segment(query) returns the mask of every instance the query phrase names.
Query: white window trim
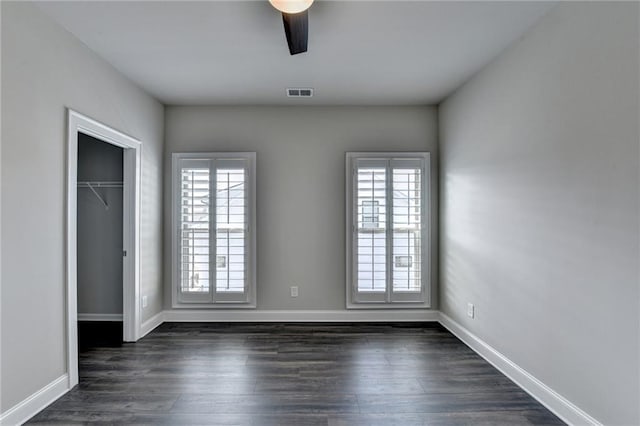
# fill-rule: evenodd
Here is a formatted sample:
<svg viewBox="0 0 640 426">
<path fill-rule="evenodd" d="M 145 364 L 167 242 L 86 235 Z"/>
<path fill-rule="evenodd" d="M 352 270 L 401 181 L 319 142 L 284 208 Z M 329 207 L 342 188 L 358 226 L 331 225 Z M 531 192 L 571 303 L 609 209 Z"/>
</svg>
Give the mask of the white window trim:
<svg viewBox="0 0 640 426">
<path fill-rule="evenodd" d="M 346 309 L 423 309 L 431 307 L 431 250 L 432 246 L 431 217 L 431 204 L 430 200 L 433 189 L 430 173 L 430 152 L 346 152 L 346 173 L 345 177 L 346 197 Z M 424 236 L 422 243 L 422 248 L 424 255 L 422 259 L 422 277 L 423 297 L 421 301 L 407 301 L 391 300 L 383 302 L 369 302 L 357 301 L 355 297 L 354 274 L 356 270 L 354 251 L 355 245 L 354 241 L 355 235 L 354 211 L 355 165 L 357 159 L 405 159 L 407 158 L 420 158 L 424 160 L 423 181 L 423 189 L 422 196 Z"/>
<path fill-rule="evenodd" d="M 256 226 L 256 152 L 198 152 L 196 153 L 172 153 L 172 174 L 171 178 L 172 184 L 171 220 L 172 250 L 171 262 L 172 278 L 171 284 L 172 308 L 197 309 L 251 309 L 256 308 L 257 257 Z M 179 159 L 224 159 L 239 158 L 248 160 L 247 198 L 249 202 L 248 243 L 249 248 L 248 271 L 248 288 L 246 302 L 230 302 L 220 301 L 216 303 L 182 303 L 179 298 L 179 288 L 178 245 L 178 202 L 180 195 L 179 174 Z M 213 268 L 215 269 L 215 262 Z"/>
</svg>

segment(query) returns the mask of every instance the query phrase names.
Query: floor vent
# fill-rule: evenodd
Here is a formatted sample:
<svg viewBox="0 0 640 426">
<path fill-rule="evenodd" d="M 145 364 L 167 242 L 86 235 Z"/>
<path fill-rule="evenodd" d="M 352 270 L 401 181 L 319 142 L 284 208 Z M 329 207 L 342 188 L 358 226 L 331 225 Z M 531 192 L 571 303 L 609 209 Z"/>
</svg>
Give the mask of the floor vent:
<svg viewBox="0 0 640 426">
<path fill-rule="evenodd" d="M 287 97 L 312 97 L 313 95 L 313 89 L 311 88 L 288 88 L 286 89 Z"/>
</svg>

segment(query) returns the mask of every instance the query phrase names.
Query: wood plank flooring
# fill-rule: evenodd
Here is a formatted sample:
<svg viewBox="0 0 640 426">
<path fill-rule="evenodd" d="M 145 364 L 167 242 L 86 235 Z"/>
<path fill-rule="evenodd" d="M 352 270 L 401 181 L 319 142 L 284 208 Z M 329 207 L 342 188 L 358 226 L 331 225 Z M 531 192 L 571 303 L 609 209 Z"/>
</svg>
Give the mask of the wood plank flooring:
<svg viewBox="0 0 640 426">
<path fill-rule="evenodd" d="M 88 349 L 80 353 L 80 384 L 31 420 L 29 424 L 61 424 L 268 425 L 402 425 L 558 425 L 562 422 L 437 323 L 415 324 L 227 324 L 165 323 L 135 344 Z"/>
</svg>

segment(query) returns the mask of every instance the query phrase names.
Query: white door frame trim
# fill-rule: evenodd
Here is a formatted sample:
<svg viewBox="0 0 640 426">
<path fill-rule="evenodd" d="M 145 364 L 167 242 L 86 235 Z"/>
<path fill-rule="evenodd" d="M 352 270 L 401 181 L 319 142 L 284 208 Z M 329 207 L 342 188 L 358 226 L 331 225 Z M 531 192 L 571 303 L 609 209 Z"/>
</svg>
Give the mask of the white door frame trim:
<svg viewBox="0 0 640 426">
<path fill-rule="evenodd" d="M 66 242 L 67 340 L 67 365 L 70 389 L 78 383 L 77 303 L 77 188 L 78 132 L 89 135 L 107 143 L 123 148 L 123 245 L 126 252 L 123 263 L 123 341 L 137 341 L 140 335 L 140 307 L 139 298 L 140 274 L 139 257 L 140 225 L 141 141 L 68 108 L 68 121 L 67 136 L 68 146 L 67 169 L 67 217 Z"/>
</svg>

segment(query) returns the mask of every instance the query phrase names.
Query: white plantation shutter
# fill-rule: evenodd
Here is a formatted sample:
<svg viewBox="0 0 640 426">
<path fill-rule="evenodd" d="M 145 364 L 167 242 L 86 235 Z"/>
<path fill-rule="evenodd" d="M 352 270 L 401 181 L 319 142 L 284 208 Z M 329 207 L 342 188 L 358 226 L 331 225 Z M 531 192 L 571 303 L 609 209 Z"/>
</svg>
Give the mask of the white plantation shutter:
<svg viewBox="0 0 640 426">
<path fill-rule="evenodd" d="M 216 161 L 216 248 L 216 280 L 215 291 L 217 295 L 216 300 L 228 302 L 242 301 L 247 289 L 248 227 L 248 203 L 246 190 L 248 174 L 246 160 L 230 159 L 222 159 Z"/>
<path fill-rule="evenodd" d="M 210 289 L 210 162 L 206 160 L 182 160 L 179 175 L 179 216 L 180 220 L 178 232 L 180 257 L 179 262 L 180 291 L 186 301 L 192 301 L 207 300 Z"/>
<path fill-rule="evenodd" d="M 387 275 L 386 235 L 387 221 L 387 169 L 385 160 L 362 160 L 358 164 L 355 175 L 357 204 L 356 205 L 356 223 L 357 291 L 360 295 L 360 300 L 384 302 L 385 298 Z"/>
<path fill-rule="evenodd" d="M 418 303 L 428 305 L 429 262 L 428 255 L 428 184 L 429 158 L 428 153 L 347 153 L 347 171 L 350 178 L 347 182 L 347 229 L 352 234 L 347 237 L 348 287 L 347 291 L 348 305 L 355 307 L 363 303 L 373 307 L 393 303 L 409 303 L 412 308 Z"/>
<path fill-rule="evenodd" d="M 252 229 L 255 223 L 255 153 L 208 153 L 204 154 L 174 154 L 174 179 L 177 189 L 174 201 L 177 205 L 176 222 L 177 234 L 174 243 L 177 267 L 177 290 L 173 305 L 188 304 L 213 304 L 238 303 L 251 305 L 255 303 L 255 240 Z"/>
<path fill-rule="evenodd" d="M 424 159 L 392 159 L 390 163 L 392 186 L 391 190 L 393 210 L 392 219 L 392 276 L 391 301 L 410 301 L 421 300 L 421 294 L 423 290 L 422 268 L 423 224 L 423 199 L 422 184 Z"/>
</svg>

